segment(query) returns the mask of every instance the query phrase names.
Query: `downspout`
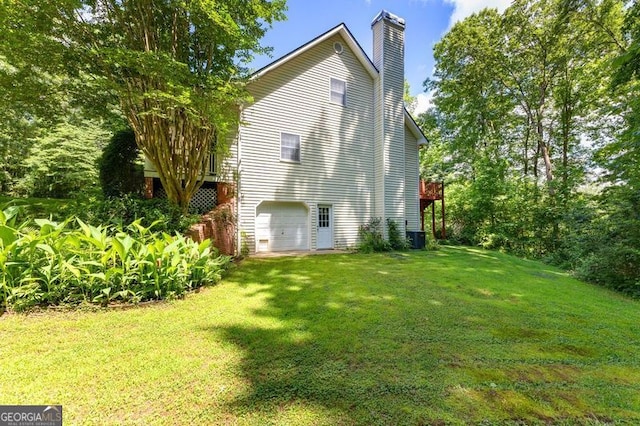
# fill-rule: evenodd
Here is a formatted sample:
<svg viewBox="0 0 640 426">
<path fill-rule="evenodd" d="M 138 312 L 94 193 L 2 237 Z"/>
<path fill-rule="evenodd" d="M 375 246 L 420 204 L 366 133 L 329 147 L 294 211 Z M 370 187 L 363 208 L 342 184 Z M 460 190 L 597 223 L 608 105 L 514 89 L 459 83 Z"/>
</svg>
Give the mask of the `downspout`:
<svg viewBox="0 0 640 426">
<path fill-rule="evenodd" d="M 387 199 L 386 195 L 387 175 L 386 171 L 387 161 L 386 132 L 385 107 L 385 69 L 384 65 L 385 53 L 385 42 L 384 23 L 382 23 L 383 27 L 381 30 L 382 34 L 381 49 L 381 60 L 379 76 L 380 116 L 379 118 L 381 122 L 381 131 L 382 133 L 380 138 L 382 145 L 382 218 L 382 230 L 383 238 L 388 241 L 388 232 L 386 224 L 387 210 Z"/>
<path fill-rule="evenodd" d="M 241 174 L 240 170 L 242 161 L 241 160 L 241 145 L 242 135 L 241 126 L 243 115 L 243 111 L 242 106 L 240 106 L 237 141 L 236 170 L 236 216 L 236 237 L 237 241 L 236 246 L 236 255 L 238 258 L 241 254 L 242 248 L 242 237 L 240 228 L 241 206 Z"/>
</svg>

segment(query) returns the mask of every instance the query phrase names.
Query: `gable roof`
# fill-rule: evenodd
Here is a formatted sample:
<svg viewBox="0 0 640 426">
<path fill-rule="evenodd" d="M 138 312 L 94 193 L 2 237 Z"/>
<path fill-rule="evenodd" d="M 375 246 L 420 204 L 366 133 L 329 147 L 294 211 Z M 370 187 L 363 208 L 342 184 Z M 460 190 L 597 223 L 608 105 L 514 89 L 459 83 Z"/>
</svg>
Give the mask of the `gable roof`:
<svg viewBox="0 0 640 426">
<path fill-rule="evenodd" d="M 342 23 L 329 30 L 260 69 L 253 73 L 250 77 L 250 81 L 255 80 L 286 63 L 296 57 L 306 52 L 330 38 L 338 34 L 342 37 L 361 64 L 373 79 L 377 79 L 380 73 L 373 63 L 344 23 Z M 419 146 L 428 144 L 428 140 L 411 115 L 405 107 L 403 107 L 405 125 L 411 132 L 418 141 Z"/>
<path fill-rule="evenodd" d="M 343 22 L 335 27 L 308 42 L 255 72 L 251 75 L 250 79 L 256 79 L 294 58 L 307 51 L 337 34 L 340 34 L 360 62 L 374 80 L 379 76 L 379 72 L 357 41 Z"/>
</svg>

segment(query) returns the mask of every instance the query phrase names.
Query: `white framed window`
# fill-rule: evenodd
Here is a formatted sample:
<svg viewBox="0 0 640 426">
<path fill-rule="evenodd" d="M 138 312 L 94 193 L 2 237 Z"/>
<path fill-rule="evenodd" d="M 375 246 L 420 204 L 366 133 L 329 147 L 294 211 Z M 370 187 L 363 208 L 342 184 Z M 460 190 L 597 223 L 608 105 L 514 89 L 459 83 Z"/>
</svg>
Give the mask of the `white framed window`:
<svg viewBox="0 0 640 426">
<path fill-rule="evenodd" d="M 217 170 L 216 157 L 212 152 L 209 156 L 208 167 L 208 175 L 216 175 Z"/>
<path fill-rule="evenodd" d="M 341 80 L 333 78 L 330 79 L 331 89 L 331 101 L 335 103 L 339 104 L 346 107 L 346 98 L 347 88 L 346 81 Z"/>
<path fill-rule="evenodd" d="M 281 160 L 284 161 L 296 162 L 300 162 L 300 136 L 295 134 L 286 133 L 282 132 L 281 135 Z"/>
</svg>

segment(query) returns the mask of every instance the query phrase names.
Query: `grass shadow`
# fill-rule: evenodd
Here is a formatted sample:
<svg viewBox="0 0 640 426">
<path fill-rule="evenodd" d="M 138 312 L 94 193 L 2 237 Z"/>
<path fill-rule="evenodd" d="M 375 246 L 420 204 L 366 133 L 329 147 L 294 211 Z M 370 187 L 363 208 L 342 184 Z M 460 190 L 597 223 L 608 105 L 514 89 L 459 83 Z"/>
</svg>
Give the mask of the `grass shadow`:
<svg viewBox="0 0 640 426">
<path fill-rule="evenodd" d="M 229 326 L 212 330 L 245 351 L 241 372 L 252 385 L 250 393 L 235 401 L 233 411 L 252 412 L 270 417 L 287 406 L 301 401 L 328 410 L 333 421 L 350 423 L 389 424 L 405 418 L 411 424 L 419 423 L 420 413 L 433 413 L 435 397 L 443 392 L 443 383 L 438 374 L 439 346 L 420 338 L 420 323 L 427 315 L 419 305 L 407 306 L 405 292 L 416 290 L 394 286 L 393 264 L 410 262 L 411 258 L 396 259 L 388 256 L 378 256 L 380 262 L 371 262 L 370 257 L 357 255 L 310 256 L 300 265 L 290 259 L 266 259 L 248 262 L 228 280 L 260 287 L 248 297 L 263 296 L 266 303 L 253 313 L 259 317 L 277 320 L 264 327 Z"/>
<path fill-rule="evenodd" d="M 240 348 L 243 354 L 238 372 L 249 385 L 246 392 L 231 403 L 230 410 L 251 421 L 304 424 L 462 424 L 482 421 L 547 422 L 558 419 L 567 424 L 581 424 L 589 418 L 608 419 L 611 410 L 619 416 L 629 416 L 637 398 L 613 410 L 602 395 L 614 392 L 631 397 L 635 387 L 616 382 L 613 369 L 595 380 L 592 375 L 613 355 L 625 361 L 634 377 L 640 368 L 633 359 L 633 349 L 625 346 L 628 339 L 601 341 L 593 336 L 604 325 L 592 319 L 609 311 L 619 300 L 603 301 L 603 305 L 586 307 L 575 304 L 580 293 L 590 300 L 599 298 L 603 291 L 548 271 L 546 267 L 497 253 L 445 248 L 438 252 L 415 252 L 405 256 L 371 255 L 335 255 L 249 260 L 226 280 L 244 290 L 245 296 L 262 300 L 251 312 L 253 322 L 211 326 L 207 331 Z M 630 331 L 634 319 L 609 316 L 608 326 Z"/>
</svg>

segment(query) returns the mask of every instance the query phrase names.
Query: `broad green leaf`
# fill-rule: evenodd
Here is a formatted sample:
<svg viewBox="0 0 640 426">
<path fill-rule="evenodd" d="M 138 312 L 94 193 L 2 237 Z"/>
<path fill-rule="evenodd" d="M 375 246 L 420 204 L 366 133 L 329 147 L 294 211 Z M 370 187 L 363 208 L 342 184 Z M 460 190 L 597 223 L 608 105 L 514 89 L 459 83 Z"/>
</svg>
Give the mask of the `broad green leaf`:
<svg viewBox="0 0 640 426">
<path fill-rule="evenodd" d="M 16 230 L 5 225 L 0 225 L 0 241 L 3 247 L 7 247 L 13 243 L 18 239 L 18 235 Z"/>
</svg>

